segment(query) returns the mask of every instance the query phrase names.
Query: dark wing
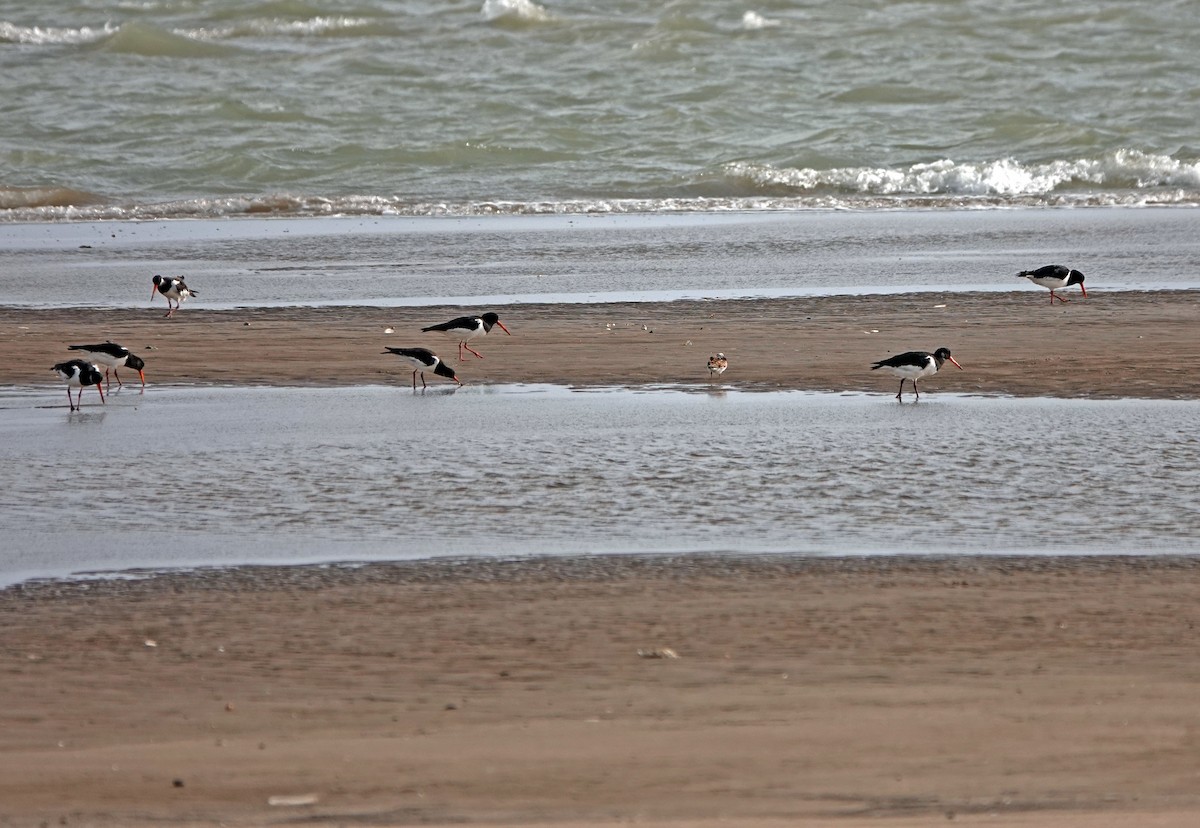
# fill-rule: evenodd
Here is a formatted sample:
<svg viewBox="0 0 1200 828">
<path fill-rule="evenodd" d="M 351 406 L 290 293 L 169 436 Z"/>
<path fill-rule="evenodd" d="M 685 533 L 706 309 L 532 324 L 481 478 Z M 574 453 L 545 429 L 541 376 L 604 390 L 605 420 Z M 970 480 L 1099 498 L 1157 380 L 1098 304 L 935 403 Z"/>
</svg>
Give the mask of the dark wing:
<svg viewBox="0 0 1200 828">
<path fill-rule="evenodd" d="M 401 356 L 413 358 L 428 362 L 432 362 L 435 356 L 430 350 L 423 348 L 419 348 L 387 347 L 385 353 L 390 353 Z"/>
<path fill-rule="evenodd" d="M 925 366 L 928 362 L 930 355 L 926 352 L 914 351 L 899 354 L 877 362 L 872 366 L 872 370 L 884 367 L 891 367 L 896 368 L 909 366 L 918 367 Z"/>
<path fill-rule="evenodd" d="M 473 330 L 479 325 L 479 319 L 475 317 L 459 317 L 446 322 L 427 327 L 421 329 L 424 333 L 432 331 L 441 332 L 446 332 L 456 330 Z"/>
<path fill-rule="evenodd" d="M 1043 278 L 1066 279 L 1069 274 L 1069 268 L 1061 265 L 1046 265 L 1035 270 L 1022 272 L 1020 276 L 1031 276 L 1037 278 Z"/>
</svg>

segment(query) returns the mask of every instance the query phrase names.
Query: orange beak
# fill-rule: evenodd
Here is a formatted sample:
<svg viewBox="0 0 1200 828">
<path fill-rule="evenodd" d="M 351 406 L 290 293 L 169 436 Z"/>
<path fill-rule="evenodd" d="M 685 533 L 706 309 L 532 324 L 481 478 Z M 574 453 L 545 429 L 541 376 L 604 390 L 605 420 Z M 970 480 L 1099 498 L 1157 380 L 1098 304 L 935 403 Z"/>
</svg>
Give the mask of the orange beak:
<svg viewBox="0 0 1200 828">
<path fill-rule="evenodd" d="M 158 285 L 153 285 L 152 283 L 152 292 L 151 297 L 152 301 L 155 295 L 158 291 Z"/>
<path fill-rule="evenodd" d="M 948 357 L 948 358 L 950 362 L 951 362 L 957 367 L 961 370 L 962 370 L 962 366 L 951 356 Z"/>
<path fill-rule="evenodd" d="M 1080 283 L 1079 287 L 1080 287 L 1082 294 L 1084 298 L 1087 298 L 1087 294 L 1086 289 L 1082 283 Z"/>
<path fill-rule="evenodd" d="M 501 329 L 505 331 L 505 333 L 511 336 L 511 334 L 508 330 L 503 324 L 504 323 L 497 321 L 496 325 L 497 324 Z"/>
<path fill-rule="evenodd" d="M 143 370 L 139 370 L 139 378 L 140 376 L 142 386 L 144 387 L 145 383 L 144 375 L 144 371 Z"/>
</svg>

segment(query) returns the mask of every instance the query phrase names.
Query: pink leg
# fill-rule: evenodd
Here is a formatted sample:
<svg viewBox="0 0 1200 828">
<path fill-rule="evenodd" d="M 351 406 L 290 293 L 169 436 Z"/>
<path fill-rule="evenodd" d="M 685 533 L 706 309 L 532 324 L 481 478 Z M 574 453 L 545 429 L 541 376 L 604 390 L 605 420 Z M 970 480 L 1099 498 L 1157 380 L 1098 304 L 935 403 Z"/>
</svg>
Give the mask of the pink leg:
<svg viewBox="0 0 1200 828">
<path fill-rule="evenodd" d="M 68 386 L 67 390 L 70 410 L 73 412 L 75 410 L 74 401 L 71 395 L 70 386 Z"/>
<path fill-rule="evenodd" d="M 464 342 L 460 344 L 465 348 L 465 349 L 481 359 L 483 358 L 481 354 L 474 350 L 470 348 L 471 347 Z"/>
</svg>

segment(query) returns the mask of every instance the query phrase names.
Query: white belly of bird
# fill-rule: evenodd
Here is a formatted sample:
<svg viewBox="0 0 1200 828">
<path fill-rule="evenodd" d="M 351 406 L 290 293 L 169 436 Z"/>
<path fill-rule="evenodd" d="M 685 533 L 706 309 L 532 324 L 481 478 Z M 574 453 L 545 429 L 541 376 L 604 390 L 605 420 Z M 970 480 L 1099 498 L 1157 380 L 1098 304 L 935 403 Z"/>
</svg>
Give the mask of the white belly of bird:
<svg viewBox="0 0 1200 828">
<path fill-rule="evenodd" d="M 1066 280 L 1058 278 L 1031 278 L 1031 281 L 1036 285 L 1053 290 L 1060 289 L 1066 285 Z"/>
<path fill-rule="evenodd" d="M 123 367 L 124 362 L 124 358 L 117 358 L 105 353 L 88 352 L 84 352 L 89 360 L 102 369 L 106 368 L 113 369 Z"/>
<path fill-rule="evenodd" d="M 434 366 L 432 365 L 428 365 L 416 358 L 404 356 L 400 356 L 401 360 L 409 365 L 412 370 L 427 371 L 431 371 Z"/>
<path fill-rule="evenodd" d="M 894 376 L 903 379 L 909 379 L 916 380 L 936 373 L 936 365 L 931 359 L 923 366 L 884 366 L 882 367 Z"/>
</svg>

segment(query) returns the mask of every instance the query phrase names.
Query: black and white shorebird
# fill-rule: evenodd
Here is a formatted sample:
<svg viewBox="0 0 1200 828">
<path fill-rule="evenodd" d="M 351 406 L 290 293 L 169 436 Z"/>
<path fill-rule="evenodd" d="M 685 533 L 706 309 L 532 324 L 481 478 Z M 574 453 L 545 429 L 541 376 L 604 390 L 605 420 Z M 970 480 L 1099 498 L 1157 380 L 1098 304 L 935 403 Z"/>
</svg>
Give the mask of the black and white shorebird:
<svg viewBox="0 0 1200 828">
<path fill-rule="evenodd" d="M 506 334 L 511 335 L 510 331 L 500 322 L 497 314 L 493 312 L 488 312 L 478 316 L 469 316 L 459 317 L 443 323 L 423 328 L 421 332 L 438 332 L 458 341 L 459 349 L 459 361 L 464 361 L 463 348 L 482 359 L 482 355 L 470 347 L 467 343 L 471 340 L 487 334 L 495 326 L 499 326 Z"/>
<path fill-rule="evenodd" d="M 1018 278 L 1027 278 L 1034 284 L 1049 289 L 1052 305 L 1055 299 L 1065 303 L 1069 300 L 1057 295 L 1055 291 L 1071 285 L 1079 285 L 1083 297 L 1088 298 L 1084 284 L 1085 277 L 1082 272 L 1060 265 L 1047 265 L 1034 270 L 1021 271 L 1017 274 Z"/>
<path fill-rule="evenodd" d="M 199 295 L 196 291 L 188 287 L 181 277 L 166 277 L 159 275 L 155 275 L 152 280 L 153 284 L 152 291 L 152 300 L 156 292 L 164 296 L 168 302 L 168 311 L 165 317 L 170 318 L 181 305 L 182 301 L 192 296 Z M 172 300 L 176 301 L 173 308 L 171 304 Z"/>
<path fill-rule="evenodd" d="M 389 347 L 382 353 L 390 353 L 397 356 L 413 368 L 413 387 L 415 391 L 417 374 L 421 374 L 422 387 L 427 388 L 424 375 L 424 371 L 431 371 L 435 374 L 454 380 L 458 385 L 462 385 L 454 370 L 444 363 L 438 356 L 428 349 L 420 348 L 403 348 Z"/>
<path fill-rule="evenodd" d="M 108 379 L 110 370 L 117 377 L 119 388 L 124 386 L 117 370 L 121 367 L 127 367 L 138 372 L 143 389 L 145 385 L 144 372 L 145 363 L 140 357 L 118 344 L 109 341 L 104 343 L 88 345 L 68 345 L 69 350 L 80 351 L 87 360 L 104 369 L 105 374 L 106 388 L 110 384 Z"/>
<path fill-rule="evenodd" d="M 876 362 L 871 370 L 882 369 L 900 378 L 900 388 L 896 398 L 902 399 L 903 384 L 906 379 L 911 381 L 916 399 L 919 400 L 919 392 L 916 380 L 936 374 L 947 359 L 961 370 L 962 366 L 951 356 L 951 351 L 943 346 L 932 353 L 920 351 L 907 352 Z"/>
<path fill-rule="evenodd" d="M 97 367 L 91 363 L 80 359 L 74 359 L 54 365 L 52 369 L 67 385 L 68 398 L 71 411 L 76 411 L 76 402 L 72 400 L 71 389 L 77 387 L 80 407 L 83 387 L 95 385 L 100 395 L 103 404 L 104 396 L 102 386 L 103 376 Z"/>
<path fill-rule="evenodd" d="M 710 377 L 718 376 L 724 373 L 728 366 L 728 361 L 723 353 L 719 353 L 714 356 L 710 357 L 708 361 L 707 367 Z"/>
</svg>

